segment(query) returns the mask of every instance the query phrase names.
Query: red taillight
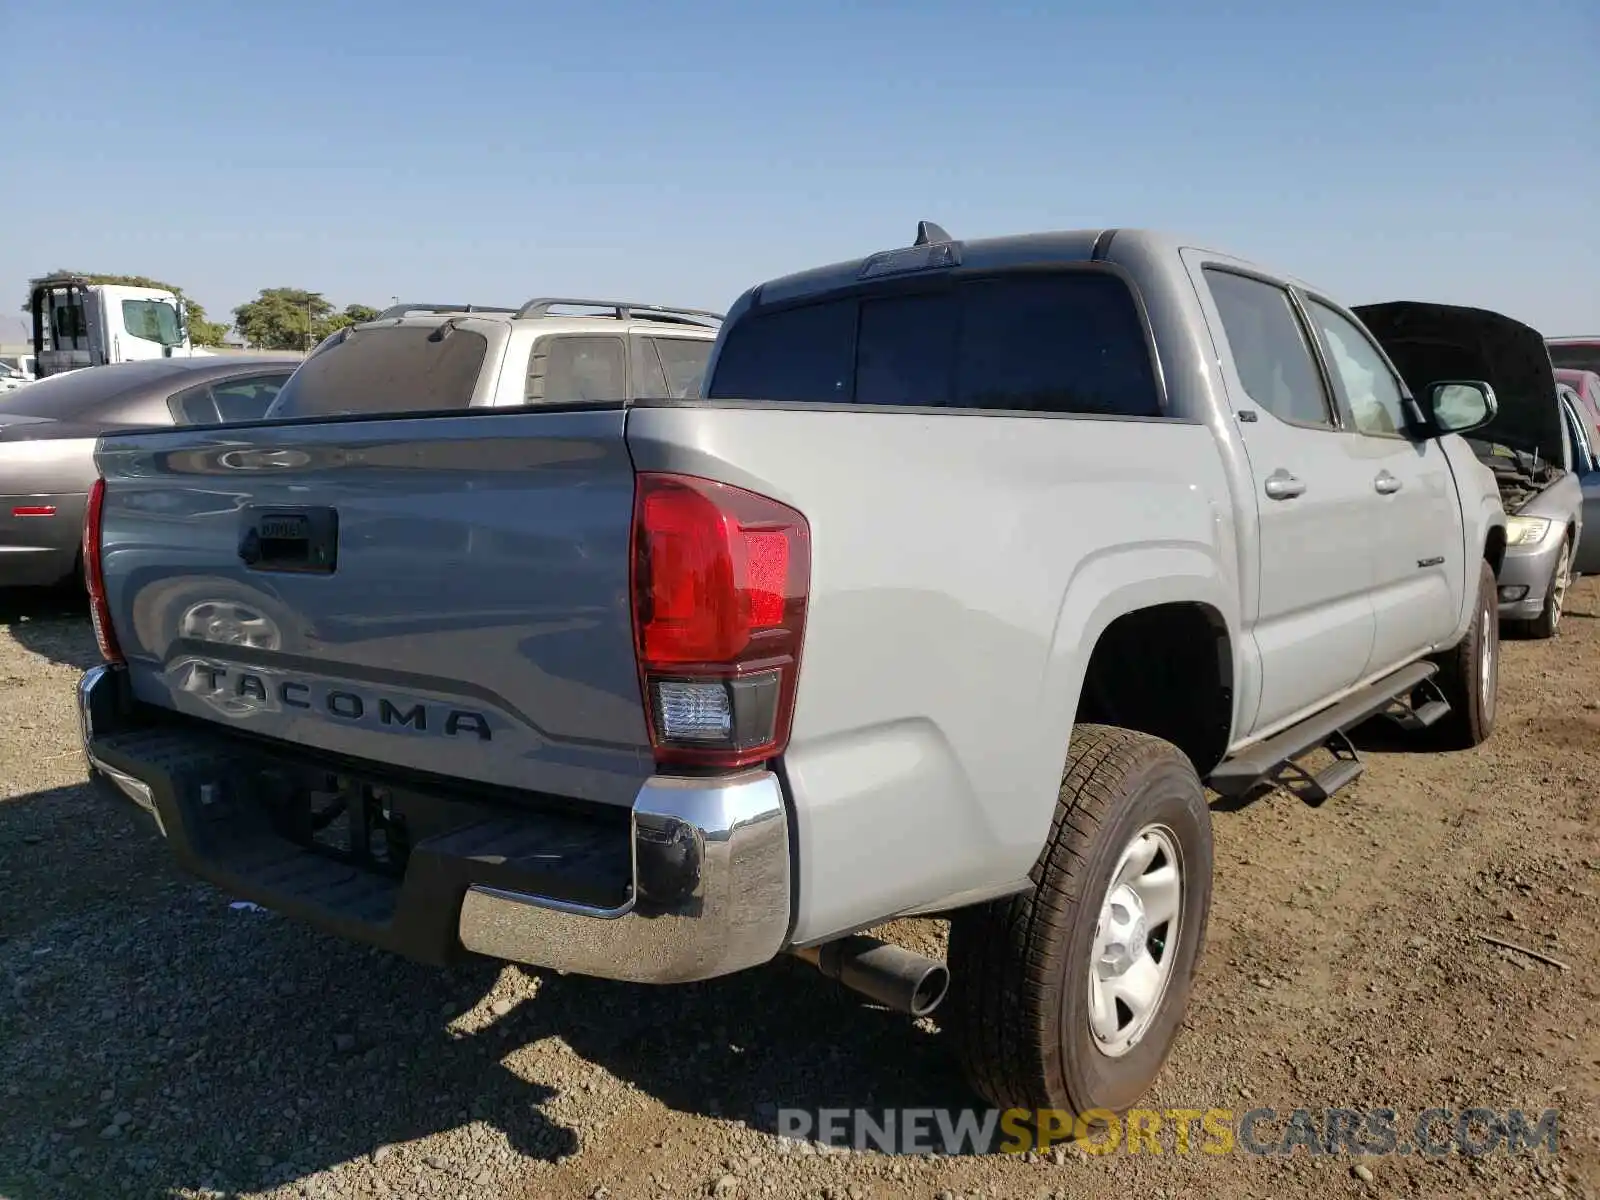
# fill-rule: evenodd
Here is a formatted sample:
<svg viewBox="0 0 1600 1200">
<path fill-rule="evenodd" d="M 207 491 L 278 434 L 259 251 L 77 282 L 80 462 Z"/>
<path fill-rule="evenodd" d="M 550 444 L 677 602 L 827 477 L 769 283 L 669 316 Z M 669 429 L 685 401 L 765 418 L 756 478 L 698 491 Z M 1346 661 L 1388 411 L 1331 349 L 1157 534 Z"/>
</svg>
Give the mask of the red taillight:
<svg viewBox="0 0 1600 1200">
<path fill-rule="evenodd" d="M 92 621 L 99 649 L 106 662 L 116 664 L 124 661 L 111 624 L 104 583 L 102 554 L 103 514 L 105 483 L 103 478 L 96 478 L 89 493 L 86 507 L 82 550 L 85 580 L 89 598 Z"/>
<path fill-rule="evenodd" d="M 657 763 L 737 768 L 781 754 L 789 736 L 809 586 L 810 559 L 809 530 L 803 515 L 776 501 L 730 485 L 680 474 L 640 473 L 635 498 L 632 587 L 636 649 Z"/>
<path fill-rule="evenodd" d="M 18 506 L 13 508 L 12 513 L 13 518 L 44 518 L 55 517 L 57 510 L 55 505 L 38 505 L 36 506 Z"/>
</svg>

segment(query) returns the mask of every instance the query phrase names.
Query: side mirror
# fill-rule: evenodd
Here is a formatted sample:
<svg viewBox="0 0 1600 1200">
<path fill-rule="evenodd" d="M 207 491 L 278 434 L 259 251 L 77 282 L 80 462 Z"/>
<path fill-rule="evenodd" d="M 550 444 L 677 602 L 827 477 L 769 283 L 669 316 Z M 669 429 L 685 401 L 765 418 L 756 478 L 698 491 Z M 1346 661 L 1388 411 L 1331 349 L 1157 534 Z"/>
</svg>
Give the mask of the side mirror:
<svg viewBox="0 0 1600 1200">
<path fill-rule="evenodd" d="M 1485 381 L 1444 381 L 1432 384 L 1429 390 L 1426 405 L 1429 418 L 1436 434 L 1468 432 L 1488 424 L 1497 415 L 1498 407 L 1494 391 Z"/>
</svg>

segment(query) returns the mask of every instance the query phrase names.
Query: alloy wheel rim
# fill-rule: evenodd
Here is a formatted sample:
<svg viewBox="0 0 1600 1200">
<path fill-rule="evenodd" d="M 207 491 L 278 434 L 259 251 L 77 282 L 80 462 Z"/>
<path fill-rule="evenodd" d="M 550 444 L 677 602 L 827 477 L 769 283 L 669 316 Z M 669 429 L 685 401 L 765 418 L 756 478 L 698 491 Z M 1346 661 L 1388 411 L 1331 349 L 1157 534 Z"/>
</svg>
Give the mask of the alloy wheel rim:
<svg viewBox="0 0 1600 1200">
<path fill-rule="evenodd" d="M 1552 628 L 1559 626 L 1564 606 L 1564 599 L 1570 583 L 1570 546 L 1564 542 L 1553 581 L 1552 596 L 1553 611 L 1552 618 Z"/>
</svg>

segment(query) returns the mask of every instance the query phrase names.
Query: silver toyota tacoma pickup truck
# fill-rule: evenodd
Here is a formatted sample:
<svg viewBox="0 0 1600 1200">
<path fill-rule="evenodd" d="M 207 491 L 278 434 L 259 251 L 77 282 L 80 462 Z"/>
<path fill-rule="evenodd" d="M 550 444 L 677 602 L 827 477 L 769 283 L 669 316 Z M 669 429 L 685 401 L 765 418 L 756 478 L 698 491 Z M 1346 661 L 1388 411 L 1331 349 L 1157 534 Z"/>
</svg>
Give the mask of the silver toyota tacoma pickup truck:
<svg viewBox="0 0 1600 1200">
<path fill-rule="evenodd" d="M 912 245 L 762 283 L 739 298 L 716 335 L 702 396 L 495 405 L 388 416 L 373 396 L 338 414 L 104 437 L 87 524 L 88 582 L 103 662 L 82 679 L 80 709 L 91 776 L 151 813 L 181 866 L 225 890 L 335 934 L 434 963 L 471 955 L 645 984 L 705 980 L 795 955 L 886 1006 L 922 1015 L 938 1004 L 975 1088 L 996 1106 L 1125 1110 L 1152 1084 L 1183 1018 L 1211 906 L 1212 840 L 1209 801 L 1280 781 L 1319 802 L 1362 770 L 1345 731 L 1387 715 L 1435 746 L 1471 747 L 1491 733 L 1497 689 L 1496 576 L 1507 524 L 1492 475 L 1457 434 L 1494 418 L 1492 386 L 1451 378 L 1410 389 L 1360 321 L 1319 289 L 1235 257 L 1142 231 L 1105 229 L 960 242 L 924 221 Z M 913 913 L 950 917 L 948 963 L 883 944 L 863 931 Z"/>
</svg>

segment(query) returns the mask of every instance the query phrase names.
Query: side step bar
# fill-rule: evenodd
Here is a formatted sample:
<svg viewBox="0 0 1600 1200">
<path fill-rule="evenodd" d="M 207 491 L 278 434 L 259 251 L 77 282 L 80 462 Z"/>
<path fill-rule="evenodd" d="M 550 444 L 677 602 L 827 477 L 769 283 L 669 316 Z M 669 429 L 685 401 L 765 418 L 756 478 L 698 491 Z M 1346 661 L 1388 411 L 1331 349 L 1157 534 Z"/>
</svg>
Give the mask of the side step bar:
<svg viewBox="0 0 1600 1200">
<path fill-rule="evenodd" d="M 1299 785 L 1294 789 L 1306 800 L 1318 804 L 1359 777 L 1365 769 L 1346 734 L 1348 730 L 1383 712 L 1408 729 L 1433 725 L 1450 710 L 1433 679 L 1438 669 L 1434 662 L 1419 662 L 1405 666 L 1219 765 L 1209 776 L 1206 784 L 1225 798 L 1238 798 L 1261 784 L 1289 776 Z M 1293 760 L 1321 746 L 1335 754 L 1335 762 L 1314 775 Z M 1430 697 L 1420 704 L 1400 703 L 1420 689 Z"/>
<path fill-rule="evenodd" d="M 1431 677 L 1421 683 L 1413 693 L 1409 705 L 1400 705 L 1386 715 L 1402 728 L 1413 731 L 1431 727 L 1450 712 L 1450 707 L 1435 679 Z"/>
</svg>

